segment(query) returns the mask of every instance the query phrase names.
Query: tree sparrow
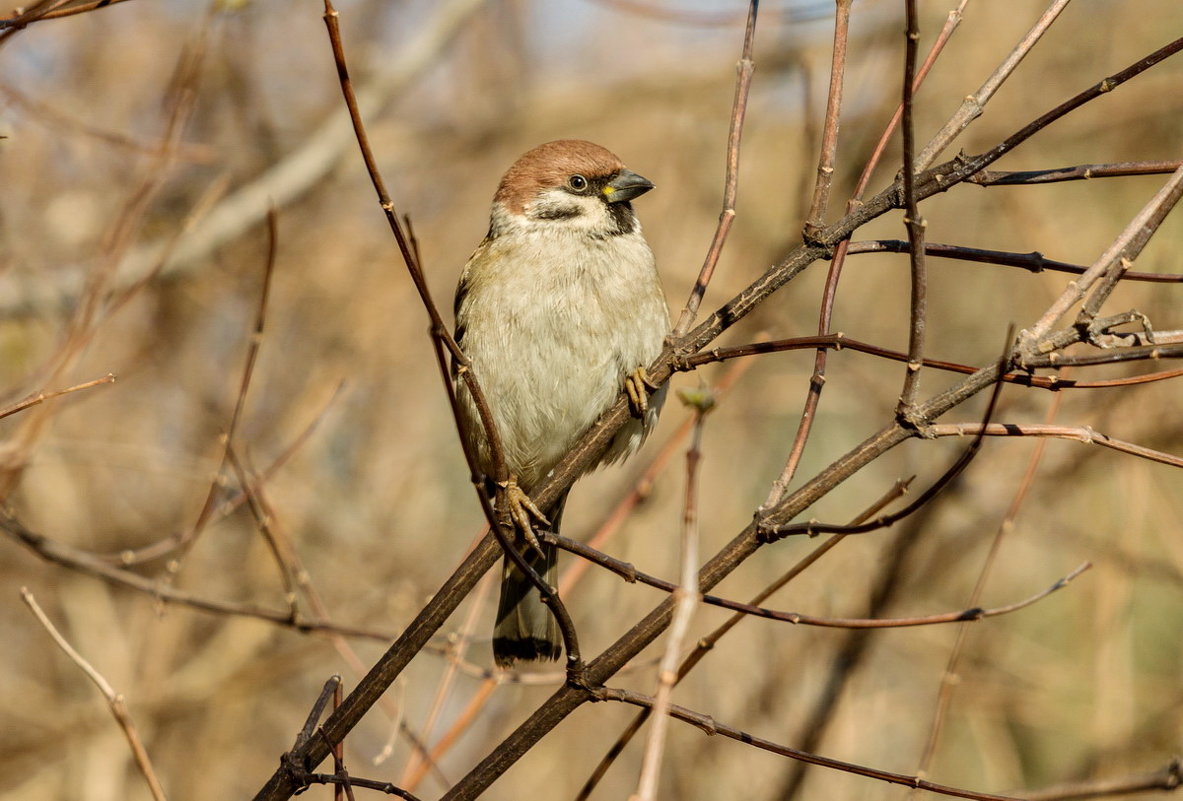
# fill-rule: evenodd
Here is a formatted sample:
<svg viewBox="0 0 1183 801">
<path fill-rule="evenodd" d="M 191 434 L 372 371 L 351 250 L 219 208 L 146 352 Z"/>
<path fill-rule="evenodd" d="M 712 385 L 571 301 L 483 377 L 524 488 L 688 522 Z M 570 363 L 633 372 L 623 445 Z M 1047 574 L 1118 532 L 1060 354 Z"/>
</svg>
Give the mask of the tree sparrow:
<svg viewBox="0 0 1183 801">
<path fill-rule="evenodd" d="M 604 465 L 634 453 L 655 422 L 666 391 L 664 386 L 647 399 L 643 369 L 659 355 L 669 326 L 668 311 L 653 259 L 630 201 L 653 188 L 653 183 L 631 171 L 610 151 L 586 141 L 562 140 L 545 143 L 524 154 L 504 175 L 493 200 L 489 232 L 464 267 L 455 296 L 456 338 L 491 408 L 511 478 L 509 497 L 512 517 L 530 544 L 522 551 L 528 562 L 552 587 L 556 581 L 556 548 L 536 541 L 530 528 L 530 515 L 557 531 L 567 494 L 546 510 L 536 510 L 527 496 L 626 387 L 636 419 L 624 426 L 597 462 Z M 557 623 L 529 578 L 506 556 L 493 643 L 495 662 L 504 668 L 517 660 L 557 659 L 562 649 Z M 493 466 L 489 445 L 474 403 L 461 378 L 455 377 L 463 435 L 474 446 L 480 468 L 489 476 Z"/>
</svg>

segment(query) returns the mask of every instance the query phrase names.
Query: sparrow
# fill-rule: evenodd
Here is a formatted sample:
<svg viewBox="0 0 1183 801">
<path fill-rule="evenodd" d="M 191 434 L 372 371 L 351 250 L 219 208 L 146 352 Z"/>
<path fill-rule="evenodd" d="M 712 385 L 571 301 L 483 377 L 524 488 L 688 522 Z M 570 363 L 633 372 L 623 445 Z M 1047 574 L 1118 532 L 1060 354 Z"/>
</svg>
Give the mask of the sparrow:
<svg viewBox="0 0 1183 801">
<path fill-rule="evenodd" d="M 659 355 L 671 323 L 655 262 L 630 202 L 655 187 L 650 181 L 626 168 L 618 157 L 601 146 L 580 140 L 557 140 L 540 145 L 521 156 L 503 176 L 493 199 L 488 233 L 465 265 L 455 294 L 455 338 L 489 406 L 510 475 L 506 490 L 510 514 L 524 541 L 521 552 L 533 570 L 554 587 L 557 564 L 556 548 L 536 540 L 531 525 L 539 522 L 557 533 L 567 493 L 546 509 L 535 508 L 528 496 L 624 389 L 634 413 L 594 464 L 617 462 L 634 452 L 656 423 L 666 390 L 649 385 L 643 369 Z M 492 643 L 496 665 L 507 668 L 517 660 L 557 659 L 563 650 L 558 625 L 529 577 L 507 556 L 504 560 L 499 604 Z M 454 364 L 453 381 L 460 411 L 460 428 L 485 476 L 493 475 L 493 457 L 475 403 Z"/>
</svg>

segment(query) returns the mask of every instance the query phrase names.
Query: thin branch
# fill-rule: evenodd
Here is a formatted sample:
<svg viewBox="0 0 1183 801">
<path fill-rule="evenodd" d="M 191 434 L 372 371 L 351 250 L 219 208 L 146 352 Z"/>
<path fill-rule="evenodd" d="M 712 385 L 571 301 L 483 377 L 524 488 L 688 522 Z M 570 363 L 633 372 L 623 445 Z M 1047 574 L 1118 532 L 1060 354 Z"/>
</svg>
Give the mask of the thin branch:
<svg viewBox="0 0 1183 801">
<path fill-rule="evenodd" d="M 334 697 L 341 684 L 341 676 L 334 674 L 326 681 L 305 722 L 295 741 L 293 749 L 298 748 L 311 740 L 328 704 Z"/>
<path fill-rule="evenodd" d="M 671 705 L 669 712 L 670 716 L 698 728 L 709 736 L 721 735 L 772 753 L 811 764 L 890 783 L 950 796 L 987 801 L 1020 801 L 1015 797 L 984 793 L 935 783 L 921 777 L 895 773 L 853 763 L 846 762 L 803 751 L 762 738 L 719 722 L 710 716 L 676 705 Z M 627 690 L 611 688 L 603 688 L 596 691 L 594 700 L 620 702 L 644 708 L 652 708 L 655 702 L 652 697 Z"/>
<path fill-rule="evenodd" d="M 715 406 L 715 399 L 708 389 L 703 388 L 680 392 L 681 400 L 694 411 L 694 430 L 686 455 L 686 483 L 681 536 L 680 583 L 672 589 L 675 609 L 658 672 L 658 685 L 654 710 L 656 717 L 644 752 L 637 789 L 631 797 L 637 801 L 655 801 L 668 728 L 667 711 L 674 686 L 678 680 L 677 668 L 681 651 L 700 598 L 697 586 L 697 568 L 699 563 L 698 486 L 703 428 L 706 414 Z"/>
<path fill-rule="evenodd" d="M 1040 273 L 1046 270 L 1077 274 L 1083 274 L 1088 268 L 1084 266 L 1048 259 L 1038 252 L 1018 253 L 925 242 L 925 253 L 931 256 L 1022 268 L 1032 273 Z M 901 240 L 873 240 L 851 242 L 846 252 L 853 254 L 884 252 L 909 253 L 909 243 Z M 1166 283 L 1183 283 L 1183 274 L 1174 274 L 1124 271 L 1121 280 Z"/>
<path fill-rule="evenodd" d="M 1041 790 L 1021 793 L 1017 796 L 1026 801 L 1076 801 L 1080 799 L 1088 799 L 1130 795 L 1158 790 L 1167 792 L 1176 790 L 1183 785 L 1183 760 L 1176 756 L 1166 767 L 1152 773 L 1113 778 L 1098 779 L 1079 783 L 1058 785 Z"/>
<path fill-rule="evenodd" d="M 746 115 L 754 64 L 752 55 L 758 6 L 758 0 L 750 0 L 748 15 L 741 57 L 737 64 L 737 78 L 727 148 L 727 160 L 724 185 L 723 206 L 712 242 L 686 304 L 672 333 L 674 337 L 682 337 L 693 321 L 712 277 L 734 220 L 738 181 L 741 136 Z"/>
<path fill-rule="evenodd" d="M 1039 170 L 1021 171 L 997 171 L 983 170 L 967 179 L 966 182 L 984 186 L 1015 185 L 1030 185 L 1097 178 L 1161 174 L 1170 174 L 1183 165 L 1183 159 L 1170 161 L 1148 161 L 1087 164 Z"/>
<path fill-rule="evenodd" d="M 0 419 L 20 412 L 31 407 L 52 399 L 68 394 L 115 382 L 116 378 L 114 374 L 108 373 L 107 375 L 99 378 L 68 387 L 64 389 L 47 392 L 39 392 L 6 407 L 0 408 Z"/>
<path fill-rule="evenodd" d="M 336 774 L 303 773 L 299 776 L 304 782 L 306 786 L 314 784 L 332 785 L 337 786 L 347 783 L 352 786 L 376 791 L 384 794 L 398 797 L 410 801 L 419 801 L 418 797 L 412 793 L 387 781 L 367 779 L 353 776 L 343 776 Z"/>
<path fill-rule="evenodd" d="M 914 95 L 914 76 L 919 36 L 916 0 L 905 0 L 907 24 L 906 37 L 906 50 L 903 81 L 902 122 L 903 153 L 902 178 L 905 208 L 904 221 L 908 233 L 910 264 L 910 304 L 908 357 L 903 385 L 896 411 L 901 420 L 910 425 L 914 423 L 912 415 L 919 389 L 919 378 L 922 365 L 927 318 L 927 277 L 924 248 L 926 222 L 919 212 L 915 185 L 914 128 L 913 117 Z"/>
<path fill-rule="evenodd" d="M 54 0 L 49 3 L 41 3 L 23 12 L 4 19 L 0 19 L 0 30 L 8 29 L 17 30 L 39 21 L 62 18 L 90 12 L 121 3 L 127 0 Z M 43 13 L 34 13 L 35 8 L 46 5 L 50 8 Z"/>
<path fill-rule="evenodd" d="M 838 351 L 849 350 L 899 362 L 907 361 L 907 354 L 855 339 L 840 332 L 830 335 L 769 340 L 727 347 L 714 348 L 680 360 L 676 366 L 679 371 L 696 370 L 704 365 L 757 355 L 798 350 L 826 349 Z M 1029 369 L 1055 369 L 1066 367 L 1183 357 L 1183 343 L 1106 349 L 1096 352 L 1065 356 L 1058 352 L 1032 359 L 1025 365 Z M 1004 373 L 999 381 L 1050 390 L 1114 388 L 1177 378 L 1183 371 L 1175 370 L 1115 379 L 1087 381 L 1054 375 L 1046 376 L 1034 375 L 1024 370 Z M 928 358 L 923 360 L 924 367 L 971 376 L 981 368 L 970 365 Z"/>
<path fill-rule="evenodd" d="M 1085 562 L 1047 588 L 1023 600 L 999 607 L 986 609 L 976 606 L 957 611 L 902 618 L 838 618 L 817 616 L 798 612 L 774 610 L 751 603 L 746 603 L 710 594 L 701 594 L 700 599 L 702 603 L 749 616 L 807 626 L 846 629 L 870 629 L 901 628 L 973 621 L 1008 614 L 1030 606 L 1062 588 L 1092 566 Z M 617 559 L 569 538 L 547 533 L 540 534 L 540 538 L 612 572 L 631 583 L 638 583 L 658 589 L 678 598 L 680 584 L 637 570 L 633 564 Z M 843 532 L 834 536 L 843 537 L 872 530 L 862 528 L 859 522 L 842 527 Z M 839 527 L 817 525 L 819 531 L 833 531 Z M 887 519 L 885 515 L 865 524 L 873 526 Z"/>
<path fill-rule="evenodd" d="M 222 493 L 222 475 L 228 465 L 232 464 L 232 444 L 245 404 L 263 336 L 278 246 L 278 216 L 273 206 L 267 213 L 267 249 L 264 261 L 262 280 L 253 329 L 250 337 L 233 408 L 227 428 L 221 438 L 222 450 L 219 467 L 215 472 L 201 509 L 192 526 L 177 539 L 174 551 L 176 555 L 166 566 L 169 576 L 174 576 L 180 571 L 184 556 L 190 551 L 206 528 L 217 506 L 218 499 Z M 248 501 L 252 505 L 249 491 L 244 483 L 243 489 Z M 284 580 L 290 591 L 289 578 L 284 570 Z"/>
<path fill-rule="evenodd" d="M 47 538 L 29 529 L 7 509 L 0 508 L 0 530 L 45 560 L 147 594 L 162 602 L 182 605 L 202 611 L 219 614 L 255 618 L 292 628 L 302 632 L 331 632 L 384 642 L 390 642 L 391 633 L 357 628 L 314 619 L 304 619 L 292 616 L 291 610 L 278 610 L 251 604 L 218 601 L 194 595 L 136 573 L 111 566 L 101 557 Z"/>
<path fill-rule="evenodd" d="M 165 801 L 166 797 L 124 699 L 96 669 L 77 652 L 51 622 L 28 589 L 23 586 L 20 591 L 23 600 L 60 649 L 79 667 L 104 696 L 113 715 L 127 740 L 137 766 L 144 778 L 155 801 Z"/>
<path fill-rule="evenodd" d="M 835 0 L 835 16 L 829 88 L 813 196 L 803 229 L 804 238 L 808 241 L 814 240 L 824 226 L 824 220 L 827 213 L 836 157 L 849 32 L 849 22 L 852 0 Z"/>
<path fill-rule="evenodd" d="M 1179 166 L 1167 182 L 1131 221 L 1100 257 L 1085 272 L 1079 280 L 1071 282 L 1041 318 L 1031 328 L 1019 333 L 1024 357 L 1041 354 L 1044 345 L 1041 341 L 1058 319 L 1073 305 L 1079 301 L 1093 284 L 1102 277 L 1112 264 L 1123 258 L 1133 262 L 1170 211 L 1183 195 L 1183 166 Z"/>
<path fill-rule="evenodd" d="M 333 753 L 335 772 L 342 780 L 341 784 L 336 786 L 334 794 L 335 801 L 356 801 L 353 791 L 353 783 L 344 764 L 343 743 L 337 743 L 333 749 Z M 341 686 L 339 684 L 333 688 L 333 699 L 334 709 L 340 706 L 343 696 Z"/>
<path fill-rule="evenodd" d="M 1030 359 L 1027 365 L 1033 369 L 1044 367 L 1085 366 L 1133 361 L 1141 361 L 1183 357 L 1183 344 L 1171 344 L 1138 346 L 1123 348 L 1103 349 L 1099 351 L 1066 356 L 1058 353 L 1051 353 L 1044 356 Z"/>
<path fill-rule="evenodd" d="M 922 170 L 931 165 L 935 158 L 983 112 L 985 106 L 1002 84 L 1009 77 L 1064 9 L 1070 0 L 1054 0 L 1031 29 L 977 91 L 966 97 L 961 106 L 925 147 L 916 160 L 915 168 Z"/>
<path fill-rule="evenodd" d="M 239 457 L 235 448 L 231 445 L 226 452 L 228 460 L 237 479 L 247 496 L 247 505 L 255 524 L 275 562 L 284 591 L 284 596 L 291 618 L 298 619 L 300 614 L 295 578 L 298 570 L 280 544 L 273 530 L 274 515 L 263 496 L 261 485 L 253 479 Z M 169 563 L 170 575 L 175 573 L 172 569 L 176 562 Z"/>
<path fill-rule="evenodd" d="M 1183 467 L 1183 457 L 1178 456 L 1110 437 L 1087 426 L 1065 426 L 1046 424 L 993 423 L 984 426 L 979 423 L 932 424 L 929 429 L 933 436 L 1040 437 L 1065 439 L 1104 447 L 1151 461 L 1175 467 Z"/>
</svg>

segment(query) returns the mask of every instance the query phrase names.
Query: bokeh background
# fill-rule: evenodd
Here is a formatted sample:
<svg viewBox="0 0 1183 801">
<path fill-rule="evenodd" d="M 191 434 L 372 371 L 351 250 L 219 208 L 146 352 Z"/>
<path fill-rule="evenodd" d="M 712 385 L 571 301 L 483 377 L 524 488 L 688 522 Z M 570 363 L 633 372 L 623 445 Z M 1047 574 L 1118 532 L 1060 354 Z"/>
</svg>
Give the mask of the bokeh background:
<svg viewBox="0 0 1183 801">
<path fill-rule="evenodd" d="M 265 332 L 234 442 L 266 499 L 275 536 L 292 548 L 333 621 L 393 636 L 410 620 L 479 534 L 482 523 L 427 339 L 427 319 L 402 266 L 348 130 L 318 1 L 219 2 L 139 1 L 33 26 L 0 46 L 0 379 L 5 402 L 114 373 L 117 381 L 0 419 L 2 500 L 35 531 L 79 549 L 109 556 L 192 531 L 216 475 L 230 497 L 239 482 L 221 463 L 221 440 L 237 400 L 266 260 L 268 198 L 277 208 L 278 246 Z M 501 171 L 534 143 L 567 136 L 605 144 L 659 187 L 636 204 L 676 313 L 698 271 L 719 211 L 742 2 L 340 0 L 344 40 L 380 165 L 399 210 L 411 217 L 432 292 L 447 315 L 457 273 L 486 229 L 488 203 Z M 1068 588 L 1021 612 L 972 625 L 929 778 L 994 793 L 1157 770 L 1182 748 L 1183 719 L 1183 473 L 1078 442 L 1050 441 L 983 592 L 986 607 L 1033 595 L 1087 559 L 1096 567 Z M 171 799 L 248 798 L 275 768 L 329 674 L 358 679 L 339 642 L 254 619 L 178 607 L 41 559 L 7 537 L 0 566 L 0 799 L 112 801 L 150 797 L 100 696 L 29 614 L 17 591 L 27 585 L 72 643 L 124 694 Z M 813 733 L 822 754 L 909 774 L 917 771 L 956 626 L 887 630 L 865 636 L 750 619 L 734 630 L 676 692 L 674 700 L 771 740 L 799 746 Z M 761 8 L 735 226 L 703 311 L 729 298 L 800 241 L 828 76 L 831 3 L 778 0 Z M 956 488 L 907 525 L 844 542 L 772 601 L 775 607 L 831 616 L 923 614 L 964 608 L 1036 442 L 993 440 Z M 562 681 L 553 668 L 488 685 L 492 591 L 485 587 L 347 740 L 346 760 L 354 774 L 403 782 L 410 751 L 399 725 L 434 743 L 481 692 L 488 697 L 415 792 L 437 798 Z M 1152 175 L 1033 187 L 959 188 L 924 203 L 930 241 L 1025 252 L 1090 264 L 1164 180 Z M 711 554 L 748 522 L 788 455 L 813 361 L 798 351 L 748 362 L 706 423 L 700 514 L 704 554 Z M 1057 103 L 1183 33 L 1178 0 L 1076 0 L 957 146 L 981 151 Z M 1183 62 L 1177 57 L 1054 125 L 996 165 L 1005 170 L 1183 155 Z M 1008 324 L 1029 325 L 1065 287 L 1065 276 L 932 259 L 930 355 L 979 365 L 997 356 Z M 811 769 L 674 723 L 668 744 L 662 798 L 900 798 L 905 791 L 841 773 Z M 672 401 L 654 438 L 631 463 L 584 478 L 571 495 L 565 533 L 591 536 L 665 446 L 674 456 L 606 549 L 650 572 L 676 577 L 685 443 L 674 438 L 687 413 Z M 832 220 L 900 96 L 902 3 L 860 0 L 855 5 Z M 251 513 L 215 514 L 167 580 L 198 596 L 285 609 L 280 571 Z M 1044 9 L 1037 0 L 976 0 L 918 98 L 918 135 L 923 141 L 991 71 Z M 796 485 L 889 421 L 903 376 L 900 366 L 846 351 L 832 356 L 820 414 Z M 633 710 L 602 704 L 580 710 L 490 789 L 488 799 L 571 798 Z M 1065 392 L 1056 421 L 1183 454 L 1183 391 L 1171 381 L 1128 388 Z M 907 257 L 852 256 L 836 306 L 834 330 L 900 350 L 906 347 Z M 845 521 L 907 475 L 921 486 L 941 473 L 963 443 L 917 440 L 892 451 L 810 511 L 816 519 Z M 566 594 L 587 651 L 596 654 L 660 598 L 593 569 Z M 816 264 L 723 339 L 727 343 L 814 333 L 825 264 Z M 730 598 L 750 597 L 817 543 L 792 540 L 765 549 L 718 589 Z M 1119 288 L 1108 309 L 1138 308 L 1163 329 L 1182 329 L 1183 287 L 1143 283 Z M 1138 270 L 1182 273 L 1183 223 L 1176 213 L 1138 260 Z M 1001 421 L 1042 422 L 1054 394 L 1012 386 L 1003 393 Z M 624 798 L 635 785 L 641 749 L 633 744 L 593 798 Z M 472 638 L 431 731 L 424 728 L 453 645 Z M 923 50 L 955 2 L 923 0 Z M 899 214 L 860 230 L 856 239 L 906 237 Z M 652 659 L 619 676 L 619 685 L 653 691 Z M 1120 377 L 1170 364 L 1077 371 L 1077 378 Z M 366 666 L 383 651 L 379 639 L 347 638 Z M 895 176 L 898 140 L 871 185 L 874 192 Z M 174 552 L 131 569 L 165 579 Z M 830 685 L 838 691 L 820 729 L 808 723 Z M 731 367 L 716 366 L 674 384 L 717 383 Z M 720 610 L 701 609 L 695 637 L 724 620 Z M 980 398 L 946 418 L 972 422 L 983 412 Z M 933 394 L 952 380 L 929 371 L 922 391 Z"/>
</svg>

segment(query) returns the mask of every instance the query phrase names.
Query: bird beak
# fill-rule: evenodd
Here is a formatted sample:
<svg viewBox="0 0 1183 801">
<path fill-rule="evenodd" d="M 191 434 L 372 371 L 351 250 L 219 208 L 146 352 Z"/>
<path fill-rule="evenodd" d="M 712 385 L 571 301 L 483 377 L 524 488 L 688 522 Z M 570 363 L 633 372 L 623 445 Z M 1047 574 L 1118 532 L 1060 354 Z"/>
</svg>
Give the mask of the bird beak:
<svg viewBox="0 0 1183 801">
<path fill-rule="evenodd" d="M 606 202 L 611 203 L 625 202 L 637 197 L 654 188 L 654 184 L 642 176 L 627 169 L 622 169 L 612 180 L 605 185 L 602 191 Z"/>
</svg>

